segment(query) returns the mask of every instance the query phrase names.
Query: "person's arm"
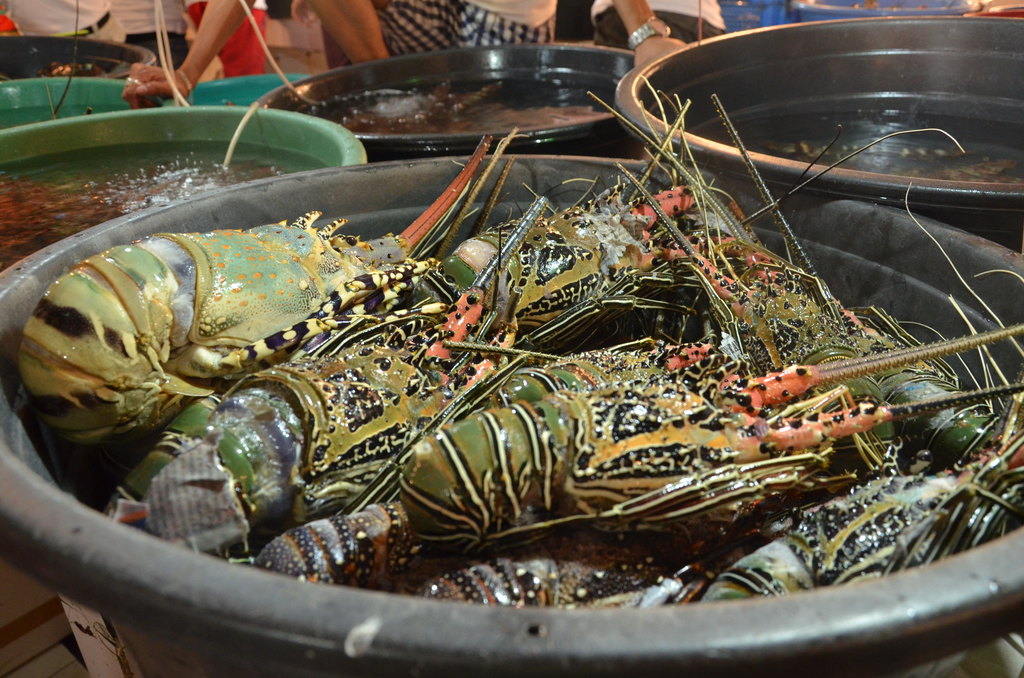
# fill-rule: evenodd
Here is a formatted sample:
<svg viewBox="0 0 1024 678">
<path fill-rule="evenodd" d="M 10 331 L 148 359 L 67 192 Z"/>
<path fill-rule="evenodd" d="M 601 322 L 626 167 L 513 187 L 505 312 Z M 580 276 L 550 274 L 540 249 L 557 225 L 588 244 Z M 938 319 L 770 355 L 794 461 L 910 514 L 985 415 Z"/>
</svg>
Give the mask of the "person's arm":
<svg viewBox="0 0 1024 678">
<path fill-rule="evenodd" d="M 188 96 L 203 73 L 230 37 L 247 17 L 238 0 L 210 0 L 207 6 L 187 56 L 175 73 L 175 84 L 183 96 Z M 154 105 L 148 98 L 155 97 L 173 97 L 172 91 L 163 71 L 159 66 L 147 66 L 133 63 L 122 96 L 133 108 L 141 108 Z M 256 0 L 245 0 L 251 8 Z"/>
<path fill-rule="evenodd" d="M 376 11 L 387 5 L 387 0 L 307 0 L 318 15 L 323 26 L 351 61 L 355 63 L 391 57 L 384 41 L 382 27 Z"/>
<path fill-rule="evenodd" d="M 652 36 L 643 41 L 634 51 L 636 65 L 643 65 L 685 47 L 686 43 L 673 37 Z M 622 20 L 628 36 L 655 14 L 646 0 L 613 0 L 613 5 Z"/>
<path fill-rule="evenodd" d="M 306 26 L 316 26 L 318 22 L 318 18 L 307 0 L 292 0 L 291 9 L 291 14 L 292 18 Z"/>
</svg>

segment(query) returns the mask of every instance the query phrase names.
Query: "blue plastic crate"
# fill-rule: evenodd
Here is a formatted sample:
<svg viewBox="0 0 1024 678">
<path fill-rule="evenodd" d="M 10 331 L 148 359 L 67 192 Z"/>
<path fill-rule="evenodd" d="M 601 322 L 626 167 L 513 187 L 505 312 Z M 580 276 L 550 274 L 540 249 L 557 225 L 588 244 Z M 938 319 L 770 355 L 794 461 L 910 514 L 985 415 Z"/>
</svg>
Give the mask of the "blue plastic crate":
<svg viewBox="0 0 1024 678">
<path fill-rule="evenodd" d="M 794 19 L 799 22 L 894 16 L 909 17 L 943 15 L 962 15 L 978 8 L 977 0 L 878 0 L 875 4 L 870 4 L 864 0 L 828 0 L 824 3 L 813 0 L 794 0 L 793 5 Z"/>
<path fill-rule="evenodd" d="M 720 0 L 721 13 L 728 32 L 733 32 L 788 23 L 792 21 L 786 1 L 744 0 Z"/>
<path fill-rule="evenodd" d="M 233 77 L 201 82 L 197 84 L 192 94 L 192 103 L 196 105 L 232 105 L 247 106 L 267 92 L 283 85 L 281 78 L 276 73 Z M 285 74 L 291 82 L 310 76 L 303 73 Z"/>
</svg>

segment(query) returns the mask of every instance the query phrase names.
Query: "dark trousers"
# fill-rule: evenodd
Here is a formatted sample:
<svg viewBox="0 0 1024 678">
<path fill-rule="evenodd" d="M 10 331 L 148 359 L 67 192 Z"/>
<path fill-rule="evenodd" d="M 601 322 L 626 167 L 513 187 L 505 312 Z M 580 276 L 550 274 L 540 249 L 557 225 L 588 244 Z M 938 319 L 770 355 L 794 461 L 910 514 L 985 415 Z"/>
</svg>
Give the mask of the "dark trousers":
<svg viewBox="0 0 1024 678">
<path fill-rule="evenodd" d="M 189 46 L 184 34 L 168 32 L 168 41 L 174 70 L 180 66 L 182 62 L 188 54 Z M 130 34 L 126 35 L 125 42 L 129 44 L 136 45 L 149 49 L 159 57 L 156 33 L 151 31 L 150 33 Z"/>
<path fill-rule="evenodd" d="M 703 22 L 699 25 L 698 17 L 668 12 L 656 11 L 656 16 L 664 21 L 670 28 L 671 32 L 670 37 L 679 39 L 689 43 L 723 34 L 722 30 Z M 596 45 L 626 48 L 628 37 L 623 22 L 613 7 L 599 14 L 596 20 L 594 30 L 594 41 Z"/>
</svg>

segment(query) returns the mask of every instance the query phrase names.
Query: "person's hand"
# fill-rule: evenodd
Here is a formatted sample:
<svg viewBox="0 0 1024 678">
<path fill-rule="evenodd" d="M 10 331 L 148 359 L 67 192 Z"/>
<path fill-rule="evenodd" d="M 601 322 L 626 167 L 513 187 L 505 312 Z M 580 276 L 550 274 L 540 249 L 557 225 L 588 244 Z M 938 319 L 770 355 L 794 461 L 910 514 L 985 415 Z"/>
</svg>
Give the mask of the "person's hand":
<svg viewBox="0 0 1024 678">
<path fill-rule="evenodd" d="M 173 92 L 163 70 L 157 66 L 151 66 L 135 63 L 131 67 L 129 76 L 125 79 L 125 85 L 121 97 L 134 109 L 153 107 L 160 105 L 159 99 L 168 98 L 173 98 Z M 175 83 L 182 96 L 188 97 L 193 87 L 179 71 L 174 71 Z"/>
<path fill-rule="evenodd" d="M 666 55 L 677 51 L 685 47 L 687 43 L 681 40 L 669 37 L 664 37 L 655 35 L 645 40 L 634 50 L 634 62 L 635 66 L 641 66 L 654 61 Z"/>
<path fill-rule="evenodd" d="M 291 16 L 302 24 L 311 27 L 317 24 L 319 20 L 317 15 L 310 5 L 307 0 L 292 0 L 291 9 Z"/>
</svg>

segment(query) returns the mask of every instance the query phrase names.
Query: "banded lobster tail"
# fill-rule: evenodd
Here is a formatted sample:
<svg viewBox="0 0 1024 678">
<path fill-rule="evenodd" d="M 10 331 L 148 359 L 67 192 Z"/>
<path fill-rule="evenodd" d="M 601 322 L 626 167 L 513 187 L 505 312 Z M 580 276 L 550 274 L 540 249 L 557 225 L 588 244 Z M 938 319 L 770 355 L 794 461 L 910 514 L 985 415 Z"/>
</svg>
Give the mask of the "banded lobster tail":
<svg viewBox="0 0 1024 678">
<path fill-rule="evenodd" d="M 778 503 L 770 503 L 759 518 L 756 507 L 771 495 L 783 500 L 791 490 L 805 491 L 848 483 L 852 478 L 812 477 L 828 457 L 827 447 L 815 452 L 811 443 L 867 426 L 881 418 L 912 416 L 918 408 L 948 406 L 947 402 L 890 409 L 868 402 L 844 416 L 773 422 L 767 432 L 732 451 L 719 447 L 717 468 L 712 449 L 704 449 L 700 458 L 664 453 L 668 446 L 624 446 L 637 455 L 637 475 L 617 471 L 626 454 L 577 474 L 584 462 L 600 457 L 607 450 L 597 449 L 571 460 L 552 459 L 546 469 L 529 469 L 515 451 L 531 449 L 514 443 L 522 435 L 515 430 L 514 407 L 469 417 L 433 435 L 444 442 L 454 480 L 432 496 L 433 506 L 427 507 L 430 478 L 416 464 L 438 467 L 440 459 L 413 459 L 401 503 L 371 506 L 354 514 L 343 513 L 293 529 L 269 543 L 255 559 L 255 565 L 313 581 L 361 586 L 385 586 L 392 591 L 420 555 L 442 548 L 513 544 L 548 536 L 540 552 L 525 546 L 508 554 L 508 558 L 455 569 L 426 585 L 436 596 L 480 601 L 494 595 L 516 604 L 528 604 L 509 596 L 505 587 L 525 586 L 536 573 L 534 568 L 549 568 L 556 583 L 598 575 L 578 557 L 537 562 L 538 553 L 548 552 L 552 528 L 569 527 L 572 539 L 591 543 L 581 527 L 596 526 L 614 530 L 639 527 L 661 529 L 685 526 L 666 537 L 676 555 L 711 551 L 778 511 Z M 660 592 L 666 600 L 703 582 L 662 582 L 663 574 L 643 592 L 633 577 L 629 586 L 618 580 L 615 596 L 587 599 L 590 604 L 639 604 Z M 466 446 L 466 422 L 492 421 L 492 443 L 503 437 L 509 447 L 491 452 L 497 456 L 491 469 L 482 467 L 480 449 Z M 614 435 L 542 431 L 543 422 L 557 419 L 544 415 L 533 420 L 533 442 L 553 448 L 569 444 L 558 440 L 616 440 Z M 649 462 L 661 451 L 664 465 L 673 457 L 681 467 L 673 477 Z M 1020 384 L 960 398 L 993 397 L 1022 389 Z M 559 478 L 554 466 L 572 460 L 571 479 Z M 563 422 L 601 422 L 601 417 L 558 417 Z M 900 481 L 897 496 L 904 497 L 916 478 Z M 515 494 L 512 482 L 532 482 L 536 487 Z M 622 430 L 636 431 L 634 423 L 611 417 Z M 709 431 L 722 430 L 704 414 L 701 418 Z M 638 437 L 645 442 L 658 439 L 649 428 Z M 512 515 L 509 506 L 519 500 L 520 515 Z M 516 553 L 533 556 L 527 566 Z M 634 409 L 635 400 L 627 400 L 622 409 Z M 553 588 L 534 593 L 551 597 Z M 429 571 L 431 566 L 420 564 L 418 572 Z M 608 499 L 612 491 L 625 499 Z M 669 422 L 666 430 L 677 429 L 676 422 Z M 554 407 L 551 397 L 540 404 Z M 424 441 L 415 450 L 422 456 Z M 554 552 L 565 556 L 564 546 Z"/>
<path fill-rule="evenodd" d="M 586 393 L 602 388 L 631 386 L 642 390 L 667 379 L 716 402 L 723 410 L 768 417 L 776 409 L 812 390 L 885 370 L 890 370 L 925 359 L 962 351 L 1024 333 L 1023 325 L 886 354 L 833 362 L 823 366 L 792 366 L 781 371 L 758 377 L 747 376 L 746 367 L 733 361 L 707 342 L 679 345 L 656 341 L 636 342 L 606 349 L 574 354 L 562 358 L 515 351 L 509 363 L 493 372 L 487 390 L 494 393 L 475 401 L 497 407 L 537 401 L 562 390 Z M 392 500 L 401 470 L 412 452 L 395 457 L 348 508 L 355 511 L 369 504 Z M 497 349 L 479 344 L 459 344 L 469 350 L 492 351 Z M 532 355 L 544 363 L 539 366 L 525 366 Z M 867 464 L 873 464 L 873 457 L 867 457 Z M 710 380 L 708 374 L 718 374 Z"/>
<path fill-rule="evenodd" d="M 418 595 L 434 599 L 495 606 L 583 608 L 652 607 L 677 601 L 688 595 L 687 587 L 673 576 L 680 550 L 693 546 L 675 535 L 621 534 L 573 530 L 554 533 L 543 541 L 471 563 L 453 567 L 442 563 L 438 573 L 424 581 L 417 590 Z"/>
</svg>

